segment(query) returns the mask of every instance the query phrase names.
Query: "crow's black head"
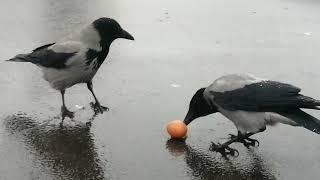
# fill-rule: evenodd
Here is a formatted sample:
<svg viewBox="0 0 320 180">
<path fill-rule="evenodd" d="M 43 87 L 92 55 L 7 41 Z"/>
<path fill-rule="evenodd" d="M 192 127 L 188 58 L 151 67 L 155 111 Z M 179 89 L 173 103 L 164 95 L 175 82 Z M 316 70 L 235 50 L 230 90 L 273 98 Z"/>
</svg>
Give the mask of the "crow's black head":
<svg viewBox="0 0 320 180">
<path fill-rule="evenodd" d="M 130 40 L 134 40 L 134 37 L 126 31 L 122 29 L 119 23 L 115 20 L 110 18 L 103 17 L 96 20 L 92 23 L 95 29 L 97 29 L 98 32 L 101 38 L 101 43 L 104 44 L 110 43 L 114 40 L 118 38 L 122 38 Z"/>
<path fill-rule="evenodd" d="M 205 88 L 201 88 L 194 94 L 190 102 L 189 109 L 187 114 L 184 120 L 184 123 L 187 125 L 195 119 L 199 117 L 205 116 L 219 111 L 217 110 L 216 106 L 211 105 L 205 100 L 204 95 Z"/>
</svg>

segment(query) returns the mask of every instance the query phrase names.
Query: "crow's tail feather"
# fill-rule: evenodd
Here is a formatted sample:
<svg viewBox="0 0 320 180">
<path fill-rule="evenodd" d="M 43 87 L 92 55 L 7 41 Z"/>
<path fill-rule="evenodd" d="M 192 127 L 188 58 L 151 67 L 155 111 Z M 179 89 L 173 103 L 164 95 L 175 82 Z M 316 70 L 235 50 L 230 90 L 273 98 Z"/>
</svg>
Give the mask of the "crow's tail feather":
<svg viewBox="0 0 320 180">
<path fill-rule="evenodd" d="M 30 62 L 29 59 L 28 57 L 27 59 L 27 55 L 29 54 L 20 54 L 16 56 L 15 57 L 5 61 L 14 62 Z"/>
<path fill-rule="evenodd" d="M 298 124 L 298 126 L 301 126 L 309 130 L 318 134 L 320 134 L 320 120 L 303 111 L 299 109 L 294 109 L 296 110 L 292 110 L 284 112 L 280 112 L 278 113 L 292 120 Z"/>
</svg>

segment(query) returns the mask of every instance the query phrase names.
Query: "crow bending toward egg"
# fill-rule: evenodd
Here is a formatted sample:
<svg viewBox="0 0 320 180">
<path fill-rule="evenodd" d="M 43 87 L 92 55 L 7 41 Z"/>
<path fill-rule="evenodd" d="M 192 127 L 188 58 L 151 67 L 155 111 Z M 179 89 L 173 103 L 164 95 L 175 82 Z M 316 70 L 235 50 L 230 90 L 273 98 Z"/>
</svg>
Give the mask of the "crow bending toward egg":
<svg viewBox="0 0 320 180">
<path fill-rule="evenodd" d="M 213 82 L 210 86 L 198 90 L 191 99 L 188 112 L 183 122 L 187 125 L 197 118 L 214 113 L 219 112 L 233 122 L 238 131 L 238 135 L 232 135 L 230 140 L 222 144 L 212 144 L 211 149 L 225 155 L 234 155 L 237 150 L 228 146 L 235 142 L 243 143 L 246 147 L 254 146 L 260 142 L 249 137 L 266 129 L 266 125 L 272 125 L 278 122 L 295 126 L 301 126 L 320 135 L 320 120 L 312 116 L 301 110 L 301 108 L 319 110 L 320 101 L 304 95 L 300 94 L 301 89 L 292 85 L 274 81 L 258 78 L 251 75 L 243 74 L 230 74 L 219 78 Z"/>
</svg>

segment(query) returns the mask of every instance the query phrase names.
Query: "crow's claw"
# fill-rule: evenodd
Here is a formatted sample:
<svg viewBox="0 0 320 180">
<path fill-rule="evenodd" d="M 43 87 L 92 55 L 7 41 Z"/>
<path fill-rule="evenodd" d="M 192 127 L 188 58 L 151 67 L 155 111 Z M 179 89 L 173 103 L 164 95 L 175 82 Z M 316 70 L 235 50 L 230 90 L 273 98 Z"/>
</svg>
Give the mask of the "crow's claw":
<svg viewBox="0 0 320 180">
<path fill-rule="evenodd" d="M 61 109 L 62 120 L 66 119 L 65 118 L 65 117 L 69 117 L 70 119 L 74 118 L 74 112 L 69 111 L 66 107 L 62 106 Z"/>
<path fill-rule="evenodd" d="M 251 146 L 253 147 L 258 146 L 259 146 L 259 141 L 254 139 L 248 138 L 244 138 L 246 139 L 237 140 L 239 141 L 236 141 L 241 143 L 248 148 Z"/>
<path fill-rule="evenodd" d="M 258 140 L 249 138 L 247 138 L 244 140 L 249 141 L 251 146 L 259 146 L 259 144 L 260 144 Z"/>
<path fill-rule="evenodd" d="M 230 137 L 230 139 L 236 138 L 237 136 L 233 134 L 228 134 Z"/>
<path fill-rule="evenodd" d="M 109 108 L 107 107 L 105 107 L 96 102 L 96 103 L 91 102 L 90 105 L 96 114 L 101 113 L 101 114 L 106 111 L 109 111 Z"/>
</svg>

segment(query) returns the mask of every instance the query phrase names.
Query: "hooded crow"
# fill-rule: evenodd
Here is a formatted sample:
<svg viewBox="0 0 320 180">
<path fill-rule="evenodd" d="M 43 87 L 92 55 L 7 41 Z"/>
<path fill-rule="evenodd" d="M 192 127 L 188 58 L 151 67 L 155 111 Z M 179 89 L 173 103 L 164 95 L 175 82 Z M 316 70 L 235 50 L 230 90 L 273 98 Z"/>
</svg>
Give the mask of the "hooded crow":
<svg viewBox="0 0 320 180">
<path fill-rule="evenodd" d="M 183 122 L 187 125 L 197 118 L 218 112 L 222 114 L 234 123 L 238 131 L 238 136 L 232 135 L 230 140 L 222 144 L 212 144 L 211 149 L 225 155 L 238 153 L 238 151 L 228 146 L 232 143 L 237 142 L 243 143 L 246 147 L 258 145 L 259 141 L 249 138 L 252 135 L 265 130 L 267 125 L 272 125 L 278 122 L 295 126 L 301 126 L 320 135 L 320 120 L 312 116 L 301 110 L 301 108 L 310 109 L 315 109 L 319 110 L 320 101 L 300 94 L 301 89 L 292 85 L 274 81 L 258 78 L 251 75 L 243 74 L 230 74 L 219 78 L 213 82 L 210 86 L 198 90 L 191 99 L 188 112 Z"/>
<path fill-rule="evenodd" d="M 66 108 L 64 98 L 65 90 L 74 85 L 80 83 L 86 83 L 88 88 L 91 92 L 95 100 L 94 108 L 96 112 L 103 112 L 109 108 L 101 106 L 93 90 L 92 79 L 107 56 L 111 44 L 115 39 L 122 38 L 130 40 L 134 40 L 133 36 L 123 29 L 116 20 L 109 18 L 103 17 L 94 21 L 89 25 L 83 28 L 79 31 L 69 36 L 58 42 L 44 45 L 35 49 L 31 53 L 25 54 L 20 54 L 7 61 L 18 62 L 30 62 L 40 67 L 43 72 L 43 78 L 50 83 L 51 87 L 61 92 L 62 98 L 62 105 L 61 109 L 62 115 L 62 120 L 66 117 L 73 118 L 73 113 Z"/>
</svg>

